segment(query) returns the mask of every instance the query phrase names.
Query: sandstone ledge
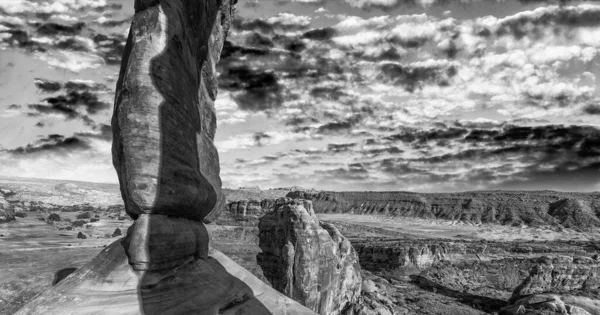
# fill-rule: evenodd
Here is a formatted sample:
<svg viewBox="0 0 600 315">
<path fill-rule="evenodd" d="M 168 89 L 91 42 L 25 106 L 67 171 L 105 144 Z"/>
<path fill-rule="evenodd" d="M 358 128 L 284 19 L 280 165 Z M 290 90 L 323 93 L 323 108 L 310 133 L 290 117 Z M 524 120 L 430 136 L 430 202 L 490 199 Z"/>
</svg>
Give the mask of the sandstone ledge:
<svg viewBox="0 0 600 315">
<path fill-rule="evenodd" d="M 258 315 L 265 314 L 316 314 L 308 309 L 274 290 L 220 252 L 215 250 L 210 250 L 208 258 L 195 260 L 176 269 L 161 271 L 148 271 L 136 272 L 129 264 L 124 248 L 119 240 L 106 247 L 96 258 L 69 276 L 54 287 L 43 293 L 18 311 L 17 315 L 31 314 L 58 315 L 84 315 L 88 314 L 127 315 L 142 314 L 149 315 L 202 314 L 254 314 Z"/>
</svg>

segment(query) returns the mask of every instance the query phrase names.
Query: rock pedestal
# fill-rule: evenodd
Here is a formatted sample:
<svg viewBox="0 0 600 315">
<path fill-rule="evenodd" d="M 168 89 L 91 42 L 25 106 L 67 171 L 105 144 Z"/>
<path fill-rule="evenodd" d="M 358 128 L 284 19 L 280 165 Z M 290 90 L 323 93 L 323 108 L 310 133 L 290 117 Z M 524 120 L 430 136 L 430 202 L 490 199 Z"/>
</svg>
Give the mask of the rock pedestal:
<svg viewBox="0 0 600 315">
<path fill-rule="evenodd" d="M 124 248 L 119 240 L 106 247 L 96 258 L 61 281 L 50 290 L 43 293 L 15 314 L 74 315 L 102 314 L 111 315 L 171 315 L 194 314 L 203 315 L 230 314 L 243 315 L 282 314 L 309 315 L 314 313 L 274 290 L 218 251 L 210 251 L 206 259 L 197 259 L 176 268 L 159 271 L 147 271 L 137 272 L 130 266 Z"/>
</svg>

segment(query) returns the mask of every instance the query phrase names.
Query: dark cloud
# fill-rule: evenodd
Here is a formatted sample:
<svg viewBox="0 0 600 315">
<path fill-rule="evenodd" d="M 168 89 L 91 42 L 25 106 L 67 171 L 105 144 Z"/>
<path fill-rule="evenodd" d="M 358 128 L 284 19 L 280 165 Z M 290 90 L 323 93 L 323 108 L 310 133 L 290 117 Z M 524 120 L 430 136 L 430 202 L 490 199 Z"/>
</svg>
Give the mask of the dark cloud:
<svg viewBox="0 0 600 315">
<path fill-rule="evenodd" d="M 303 37 L 308 39 L 315 40 L 323 41 L 324 40 L 328 40 L 332 38 L 337 34 L 336 30 L 330 27 L 325 27 L 327 28 L 313 29 L 308 31 L 303 34 Z"/>
<path fill-rule="evenodd" d="M 29 114 L 35 116 L 42 114 L 62 114 L 69 118 L 81 118 L 88 124 L 93 124 L 90 118 L 78 112 L 77 109 L 81 107 L 85 108 L 88 114 L 95 114 L 102 110 L 110 108 L 110 104 L 106 102 L 101 101 L 98 96 L 94 91 L 106 87 L 101 84 L 93 84 L 82 82 L 70 81 L 63 85 L 63 83 L 41 79 L 36 79 L 36 86 L 46 92 L 54 92 L 57 86 L 66 88 L 66 94 L 62 94 L 55 96 L 42 99 L 48 104 L 31 104 L 27 106 L 38 113 Z"/>
<path fill-rule="evenodd" d="M 60 114 L 64 115 L 69 118 L 75 118 L 79 116 L 79 114 L 74 108 L 66 106 L 62 104 L 54 104 L 50 105 L 40 104 L 30 104 L 27 106 L 31 109 L 36 111 L 38 113 L 30 113 L 30 116 L 39 116 L 39 114 Z"/>
<path fill-rule="evenodd" d="M 104 102 L 100 101 L 97 95 L 88 91 L 83 91 L 71 90 L 65 95 L 60 95 L 53 97 L 46 98 L 45 101 L 52 106 L 59 106 L 67 108 L 75 109 L 77 107 L 82 106 L 86 108 L 87 112 L 91 114 L 95 114 L 101 110 L 109 108 L 111 104 Z"/>
<path fill-rule="evenodd" d="M 256 32 L 252 32 L 252 33 L 245 37 L 245 45 L 253 47 L 264 48 L 270 48 L 274 46 L 274 45 L 273 41 L 269 38 Z"/>
<path fill-rule="evenodd" d="M 306 48 L 306 44 L 300 39 L 296 37 L 289 36 L 276 34 L 273 38 L 274 43 L 275 42 L 282 47 L 290 51 L 291 52 L 297 53 L 302 51 Z"/>
<path fill-rule="evenodd" d="M 327 123 L 319 127 L 317 132 L 321 134 L 326 134 L 335 133 L 341 131 L 345 131 L 351 129 L 353 125 L 350 121 L 339 121 L 337 122 L 333 122 Z"/>
<path fill-rule="evenodd" d="M 355 143 L 340 143 L 342 144 L 330 143 L 332 144 L 328 144 L 327 149 L 328 151 L 337 153 L 340 152 L 345 152 L 350 150 L 351 148 L 356 147 L 357 144 Z"/>
<path fill-rule="evenodd" d="M 338 100 L 347 94 L 344 91 L 341 87 L 315 87 L 310 91 L 310 95 L 313 97 L 318 98 L 322 98 L 332 100 Z"/>
<path fill-rule="evenodd" d="M 271 136 L 263 132 L 258 132 L 253 135 L 253 140 L 255 141 L 255 145 L 258 146 L 262 146 L 262 141 L 266 139 L 270 139 L 271 137 Z"/>
<path fill-rule="evenodd" d="M 44 92 L 50 93 L 60 91 L 58 90 L 62 89 L 62 85 L 61 83 L 57 81 L 53 81 L 40 78 L 35 78 L 35 83 L 36 87 Z"/>
<path fill-rule="evenodd" d="M 596 104 L 589 104 L 583 108 L 583 112 L 586 114 L 593 115 L 600 115 L 600 105 Z"/>
<path fill-rule="evenodd" d="M 87 142 L 77 137 L 66 137 L 56 134 L 52 134 L 47 137 L 25 146 L 5 151 L 13 154 L 22 155 L 30 154 L 40 152 L 54 152 L 59 153 L 68 152 L 76 150 L 86 150 L 91 148 Z"/>
<path fill-rule="evenodd" d="M 256 56 L 263 56 L 269 54 L 269 50 L 265 49 L 260 49 L 235 45 L 229 41 L 225 41 L 221 54 L 221 58 L 222 62 L 220 64 L 226 63 L 228 58 L 239 58 L 247 55 Z"/>
<path fill-rule="evenodd" d="M 445 86 L 449 84 L 449 79 L 456 75 L 457 71 L 456 67 L 453 65 L 418 65 L 416 66 L 404 65 L 393 63 L 386 63 L 381 66 L 381 73 L 384 78 L 389 80 L 392 84 L 404 86 L 405 89 L 410 92 L 420 89 L 426 84 L 436 84 L 441 86 Z"/>
<path fill-rule="evenodd" d="M 11 34 L 11 38 L 4 40 L 12 45 L 15 45 L 22 48 L 26 48 L 31 50 L 40 51 L 38 50 L 45 51 L 34 42 L 30 40 L 28 33 L 26 31 L 19 29 L 11 29 L 3 32 Z"/>
<path fill-rule="evenodd" d="M 44 23 L 40 25 L 37 29 L 37 33 L 41 35 L 53 36 L 58 35 L 74 35 L 78 34 L 82 31 L 86 24 L 82 22 L 79 22 L 71 25 L 67 25 L 55 23 Z"/>
<path fill-rule="evenodd" d="M 257 70 L 251 68 L 245 64 L 239 65 L 231 65 L 222 71 L 219 76 L 219 87 L 223 89 L 238 92 L 232 96 L 235 101 L 242 110 L 249 110 L 253 111 L 264 110 L 279 107 L 283 101 L 282 87 L 279 83 L 277 77 L 273 71 Z"/>
<path fill-rule="evenodd" d="M 256 31 L 260 32 L 264 34 L 269 34 L 274 32 L 273 25 L 269 23 L 263 19 L 252 19 L 248 20 L 241 18 L 235 18 L 232 22 L 231 26 L 234 31 Z"/>
<path fill-rule="evenodd" d="M 82 51 L 87 52 L 85 51 L 90 51 L 89 47 L 86 43 L 81 41 L 81 40 L 71 37 L 72 38 L 68 38 L 61 40 L 60 40 L 53 45 L 53 47 L 61 50 Z"/>
</svg>

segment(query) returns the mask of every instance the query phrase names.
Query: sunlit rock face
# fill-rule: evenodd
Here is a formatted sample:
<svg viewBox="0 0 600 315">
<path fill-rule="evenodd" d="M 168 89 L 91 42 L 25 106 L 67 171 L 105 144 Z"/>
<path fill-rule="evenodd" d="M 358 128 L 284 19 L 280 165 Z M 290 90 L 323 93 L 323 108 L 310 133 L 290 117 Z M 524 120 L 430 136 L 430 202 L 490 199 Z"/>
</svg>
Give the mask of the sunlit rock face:
<svg viewBox="0 0 600 315">
<path fill-rule="evenodd" d="M 361 277 L 358 257 L 350 243 L 332 224 L 321 222 L 317 219 L 310 201 L 284 198 L 277 200 L 275 209 L 261 217 L 259 224 L 259 245 L 262 251 L 257 257 L 258 263 L 262 268 L 264 275 L 274 288 L 290 297 L 316 312 L 322 315 L 328 315 L 339 314 L 348 304 L 356 301 L 360 295 Z"/>
<path fill-rule="evenodd" d="M 215 69 L 230 24 L 231 8 L 228 1 L 205 0 L 199 5 L 196 1 L 136 1 L 136 13 L 130 31 L 117 84 L 113 120 L 113 162 L 118 174 L 127 212 L 134 219 L 143 214 L 159 214 L 179 217 L 199 221 L 212 221 L 224 202 L 221 185 L 218 153 L 213 143 L 216 127 L 214 103 L 216 98 Z"/>
</svg>

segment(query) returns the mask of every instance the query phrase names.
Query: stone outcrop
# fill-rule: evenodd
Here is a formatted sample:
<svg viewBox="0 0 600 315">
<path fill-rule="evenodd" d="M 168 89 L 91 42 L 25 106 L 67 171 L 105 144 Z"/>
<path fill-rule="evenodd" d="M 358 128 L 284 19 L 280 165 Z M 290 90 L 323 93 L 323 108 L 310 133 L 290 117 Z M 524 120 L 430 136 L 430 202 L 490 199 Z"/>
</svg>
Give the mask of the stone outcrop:
<svg viewBox="0 0 600 315">
<path fill-rule="evenodd" d="M 587 229 L 600 227 L 600 220 L 596 214 L 600 212 L 600 193 L 576 193 L 541 191 L 537 192 L 487 191 L 452 193 L 375 192 L 295 191 L 289 193 L 286 197 L 312 200 L 317 213 L 342 213 L 413 217 L 431 219 L 457 220 L 475 224 L 488 223 L 508 225 L 520 225 L 539 226 L 550 225 L 555 226 L 562 225 L 566 227 Z"/>
<path fill-rule="evenodd" d="M 262 268 L 264 275 L 274 288 L 320 314 L 325 315 L 339 314 L 348 304 L 356 301 L 360 294 L 361 277 L 358 256 L 347 239 L 331 224 L 318 221 L 310 201 L 300 200 L 283 199 L 277 199 L 275 208 L 261 217 L 259 224 L 259 245 L 262 251 L 257 257 L 258 263 Z"/>
<path fill-rule="evenodd" d="M 544 294 L 536 294 L 521 299 L 517 301 L 512 305 L 503 309 L 499 314 L 502 315 L 593 315 L 600 314 L 600 301 L 584 297 L 568 295 Z"/>
<path fill-rule="evenodd" d="M 550 257 L 543 256 L 538 259 L 537 263 L 531 269 L 527 278 L 515 288 L 509 302 L 509 306 L 503 309 L 500 314 L 508 315 L 529 314 L 578 314 L 582 315 L 593 314 L 600 314 L 600 261 L 589 257 L 570 257 L 566 256 Z"/>
<path fill-rule="evenodd" d="M 9 222 L 15 220 L 15 213 L 13 208 L 11 204 L 7 201 L 6 201 L 2 195 L 0 195 L 0 223 L 4 223 Z"/>
<path fill-rule="evenodd" d="M 590 294 L 595 295 L 599 293 L 600 283 L 600 262 L 590 257 L 574 257 L 562 256 L 550 258 L 544 256 L 539 259 L 537 264 L 531 268 L 529 275 L 520 285 L 516 287 L 511 298 L 511 302 L 529 295 L 541 293 L 571 293 Z"/>
<path fill-rule="evenodd" d="M 369 270 L 397 270 L 401 269 L 406 272 L 412 270 L 417 271 L 429 268 L 436 263 L 443 261 L 449 261 L 454 260 L 454 257 L 463 257 L 466 253 L 466 246 L 462 243 L 435 241 L 407 240 L 394 240 L 388 241 L 384 240 L 380 240 L 376 242 L 371 241 L 363 242 L 357 242 L 353 244 L 358 254 L 361 265 Z"/>
<path fill-rule="evenodd" d="M 216 126 L 214 103 L 217 91 L 215 68 L 230 24 L 234 0 L 135 0 L 135 12 L 124 53 L 116 89 L 114 113 L 112 122 L 113 140 L 113 163 L 117 172 L 126 212 L 135 222 L 128 230 L 126 236 L 108 246 L 93 260 L 26 305 L 17 314 L 118 314 L 171 315 L 195 314 L 204 315 L 229 314 L 235 315 L 315 314 L 313 312 L 265 284 L 221 253 L 209 248 L 209 237 L 204 223 L 213 221 L 224 204 L 219 175 L 219 158 L 213 142 Z"/>
</svg>

